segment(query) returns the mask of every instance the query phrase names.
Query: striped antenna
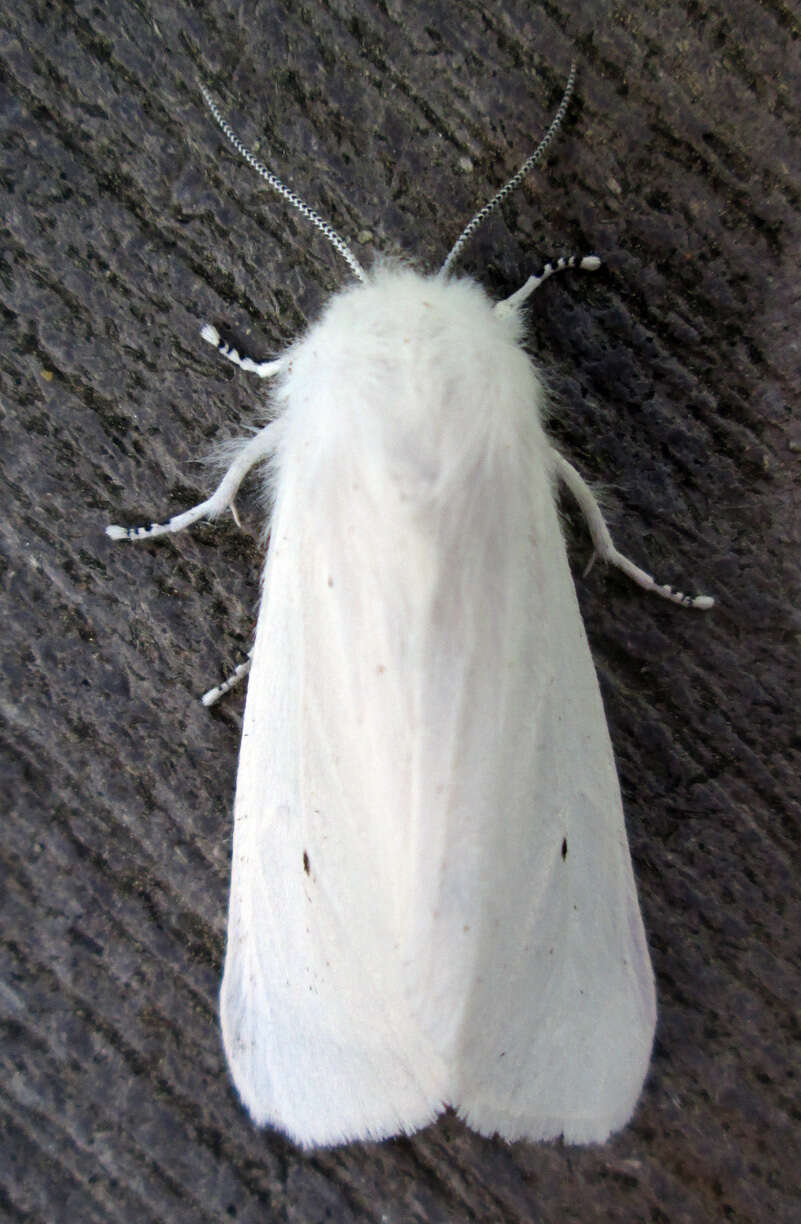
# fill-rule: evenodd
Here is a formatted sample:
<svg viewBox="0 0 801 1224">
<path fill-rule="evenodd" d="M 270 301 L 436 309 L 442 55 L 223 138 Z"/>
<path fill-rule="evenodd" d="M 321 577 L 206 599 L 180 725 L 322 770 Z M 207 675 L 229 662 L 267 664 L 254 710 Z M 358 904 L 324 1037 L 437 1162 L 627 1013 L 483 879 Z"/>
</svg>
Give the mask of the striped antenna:
<svg viewBox="0 0 801 1224">
<path fill-rule="evenodd" d="M 317 227 L 346 261 L 359 281 L 366 282 L 366 274 L 346 243 L 327 222 L 323 219 L 294 192 L 256 158 L 237 136 L 220 112 L 207 89 L 201 82 L 199 88 L 212 115 L 228 140 L 239 153 L 262 178 L 275 190 L 286 198 L 290 204 Z"/>
<path fill-rule="evenodd" d="M 560 127 L 567 109 L 574 85 L 576 70 L 576 64 L 572 62 L 568 79 L 560 105 L 548 129 L 536 149 L 523 164 L 518 171 L 472 219 L 459 237 L 449 253 L 441 269 L 441 275 L 447 276 L 454 262 L 471 236 L 490 214 L 495 211 L 508 195 L 516 189 L 527 174 L 544 153 Z"/>
</svg>

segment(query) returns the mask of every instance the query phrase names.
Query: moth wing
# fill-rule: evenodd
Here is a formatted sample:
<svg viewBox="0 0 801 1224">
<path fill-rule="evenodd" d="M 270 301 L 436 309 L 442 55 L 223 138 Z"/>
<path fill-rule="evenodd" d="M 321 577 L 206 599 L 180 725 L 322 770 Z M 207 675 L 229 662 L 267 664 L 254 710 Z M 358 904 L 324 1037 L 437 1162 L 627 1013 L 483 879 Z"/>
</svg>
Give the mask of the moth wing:
<svg viewBox="0 0 801 1224">
<path fill-rule="evenodd" d="M 626 835 L 619 785 L 600 692 L 579 609 L 545 463 L 538 463 L 534 447 L 533 470 L 527 474 L 514 464 L 484 483 L 478 474 L 443 539 L 443 554 L 457 562 L 461 578 L 443 574 L 421 679 L 429 732 L 421 744 L 420 793 L 430 796 L 445 788 L 446 806 L 419 864 L 421 893 L 411 947 L 435 949 L 429 983 L 421 984 L 419 1022 L 445 1052 L 449 1070 L 448 1099 L 471 1126 L 483 1133 L 538 1140 L 562 1135 L 570 1142 L 602 1141 L 631 1118 L 648 1067 L 656 1016 L 653 978 Z M 466 609 L 463 590 L 474 593 Z M 425 902 L 436 893 L 436 909 Z"/>
<path fill-rule="evenodd" d="M 408 870 L 408 849 L 397 835 L 399 820 L 408 825 L 412 769 L 401 748 L 389 771 L 384 745 L 407 724 L 391 661 L 398 652 L 382 577 L 364 563 L 354 583 L 351 549 L 376 536 L 383 509 L 369 498 L 342 499 L 339 481 L 359 478 L 357 472 L 338 472 L 329 499 L 318 488 L 313 518 L 308 511 L 308 487 L 298 488 L 292 465 L 275 508 L 245 712 L 237 785 L 228 937 L 221 995 L 222 1036 L 236 1089 L 257 1124 L 275 1124 L 303 1145 L 316 1146 L 414 1131 L 432 1121 L 443 1106 L 445 1077 L 443 1061 L 412 1018 L 399 955 L 403 922 L 401 879 Z M 405 546 L 389 526 L 377 541 L 378 551 L 399 558 Z"/>
</svg>

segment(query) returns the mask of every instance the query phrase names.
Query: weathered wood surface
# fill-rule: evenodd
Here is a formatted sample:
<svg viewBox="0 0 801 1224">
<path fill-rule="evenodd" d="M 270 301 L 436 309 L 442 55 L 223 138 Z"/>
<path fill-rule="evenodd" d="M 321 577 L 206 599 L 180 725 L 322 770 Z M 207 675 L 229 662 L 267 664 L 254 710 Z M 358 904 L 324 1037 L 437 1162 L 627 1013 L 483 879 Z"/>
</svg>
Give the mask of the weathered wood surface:
<svg viewBox="0 0 801 1224">
<path fill-rule="evenodd" d="M 291 14 L 271 4 L 5 4 L 2 27 L 2 360 L 3 596 L 2 1043 L 0 1216 L 11 1221 L 582 1221 L 787 1221 L 799 1219 L 799 742 L 798 738 L 799 450 L 799 19 L 788 4 L 741 0 L 726 6 L 651 0 L 631 5 L 313 2 Z M 499 294 L 511 292 L 547 255 L 598 250 L 604 271 L 551 281 L 530 307 L 532 348 L 548 371 L 557 404 L 554 433 L 589 478 L 606 482 L 619 544 L 669 582 L 715 594 L 720 605 L 708 616 L 671 608 L 597 567 L 578 587 L 604 690 L 659 993 L 660 1019 L 650 1078 L 633 1123 L 605 1146 L 586 1150 L 485 1141 L 450 1116 L 413 1138 L 304 1156 L 280 1136 L 252 1129 L 225 1071 L 215 1014 L 227 897 L 232 797 L 243 694 L 209 714 L 196 697 L 241 658 L 252 628 L 260 560 L 257 497 L 244 498 L 245 534 L 230 521 L 150 545 L 112 545 L 103 524 L 160 519 L 201 499 L 212 477 L 193 461 L 247 423 L 264 390 L 220 361 L 197 337 L 201 320 L 227 321 L 266 357 L 295 335 L 347 273 L 339 258 L 226 147 L 198 98 L 197 76 L 211 84 L 239 131 L 370 260 L 374 252 L 409 252 L 436 266 L 467 218 L 523 159 L 548 122 L 574 55 L 581 72 L 565 131 L 542 168 L 468 248 L 463 265 Z M 589 554 L 585 531 L 569 511 L 567 530 L 577 576 Z"/>
</svg>

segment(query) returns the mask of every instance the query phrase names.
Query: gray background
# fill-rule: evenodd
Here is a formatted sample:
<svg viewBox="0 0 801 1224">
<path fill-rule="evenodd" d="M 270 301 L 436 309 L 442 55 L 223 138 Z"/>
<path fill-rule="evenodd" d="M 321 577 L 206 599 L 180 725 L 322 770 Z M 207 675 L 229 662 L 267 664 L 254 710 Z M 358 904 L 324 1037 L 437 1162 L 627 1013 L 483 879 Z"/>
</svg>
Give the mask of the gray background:
<svg viewBox="0 0 801 1224">
<path fill-rule="evenodd" d="M 799 1166 L 798 594 L 799 590 L 799 11 L 777 0 L 724 3 L 370 3 L 156 5 L 7 3 L 0 14 L 2 143 L 2 539 L 3 585 L 2 1047 L 0 1216 L 11 1221 L 621 1221 L 797 1220 Z M 197 336 L 202 320 L 227 321 L 260 357 L 275 355 L 348 277 L 342 260 L 226 147 L 197 94 L 202 76 L 244 139 L 351 240 L 365 263 L 377 252 L 406 253 L 436 267 L 467 219 L 525 158 L 554 112 L 573 56 L 580 74 L 565 130 L 543 165 L 466 250 L 462 266 L 498 295 L 509 294 L 546 256 L 595 250 L 606 260 L 602 272 L 558 277 L 529 307 L 531 350 L 547 371 L 554 398 L 553 434 L 590 480 L 603 483 L 619 546 L 666 581 L 717 596 L 709 615 L 673 609 L 598 566 L 582 580 L 590 543 L 576 513 L 565 503 L 568 543 L 608 713 L 659 994 L 660 1019 L 650 1075 L 633 1123 L 602 1148 L 500 1144 L 474 1136 L 451 1114 L 417 1137 L 303 1156 L 281 1136 L 252 1129 L 225 1071 L 215 1014 L 227 898 L 232 799 L 243 692 L 209 714 L 196 697 L 242 658 L 254 623 L 260 557 L 256 485 L 241 499 L 244 533 L 229 518 L 172 540 L 129 546 L 105 539 L 103 524 L 161 519 L 202 499 L 213 478 L 196 460 L 251 420 L 265 389 L 220 360 Z"/>
</svg>

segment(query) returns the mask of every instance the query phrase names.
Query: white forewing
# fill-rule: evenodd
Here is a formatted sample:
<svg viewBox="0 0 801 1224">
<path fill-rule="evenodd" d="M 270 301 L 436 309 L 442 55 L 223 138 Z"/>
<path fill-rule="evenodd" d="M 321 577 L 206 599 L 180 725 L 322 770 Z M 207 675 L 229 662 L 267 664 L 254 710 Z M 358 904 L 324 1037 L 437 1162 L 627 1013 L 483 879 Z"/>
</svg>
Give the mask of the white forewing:
<svg viewBox="0 0 801 1224">
<path fill-rule="evenodd" d="M 237 1088 L 256 1121 L 274 1123 L 308 1146 L 415 1130 L 449 1102 L 483 1133 L 600 1141 L 630 1117 L 647 1068 L 655 1018 L 654 991 L 604 714 L 554 508 L 550 449 L 540 426 L 541 388 L 521 347 L 518 313 L 499 319 L 479 286 L 387 269 L 334 299 L 320 323 L 290 352 L 278 400 L 281 438 L 274 469 L 275 510 L 246 709 L 237 787 L 231 901 L 222 1004 L 223 1037 Z"/>
</svg>

